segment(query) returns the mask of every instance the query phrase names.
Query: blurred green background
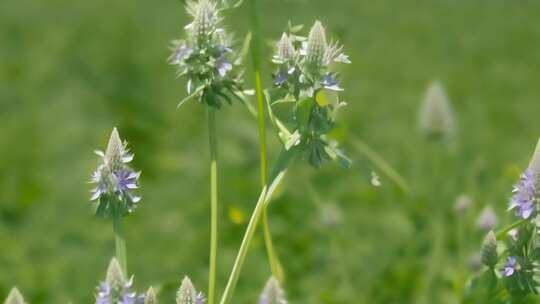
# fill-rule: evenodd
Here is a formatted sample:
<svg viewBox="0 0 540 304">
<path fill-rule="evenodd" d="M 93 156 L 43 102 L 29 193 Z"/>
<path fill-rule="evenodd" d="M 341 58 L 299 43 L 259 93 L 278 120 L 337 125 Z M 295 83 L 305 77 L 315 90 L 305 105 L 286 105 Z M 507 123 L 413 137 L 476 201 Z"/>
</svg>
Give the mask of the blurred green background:
<svg viewBox="0 0 540 304">
<path fill-rule="evenodd" d="M 298 160 L 270 208 L 271 229 L 287 276 L 285 287 L 292 303 L 459 303 L 469 271 L 469 258 L 479 248 L 483 233 L 476 228 L 476 216 L 485 205 L 492 205 L 499 215 L 499 228 L 512 218 L 504 212 L 513 182 L 526 165 L 540 134 L 540 1 L 458 1 L 262 0 L 261 26 L 267 40 L 277 39 L 289 20 L 308 25 L 318 18 L 326 25 L 330 35 L 340 40 L 354 63 L 341 69 L 348 107 L 343 113 L 336 135 L 356 164 L 347 171 L 331 163 L 317 172 Z M 104 148 L 112 127 L 116 125 L 135 153 L 134 166 L 142 170 L 142 206 L 127 219 L 128 265 L 140 290 L 151 284 L 162 285 L 161 302 L 172 303 L 174 290 L 188 273 L 198 288 L 206 290 L 209 232 L 208 156 L 205 112 L 202 106 L 192 102 L 175 111 L 177 102 L 184 96 L 184 83 L 174 78 L 174 68 L 166 64 L 169 40 L 178 37 L 188 20 L 179 0 L 155 1 L 102 0 L 88 1 L 45 0 L 2 0 L 0 10 L 0 299 L 16 284 L 32 303 L 92 303 L 96 284 L 102 279 L 114 247 L 111 223 L 93 218 L 89 202 L 89 176 L 99 160 L 91 151 Z M 258 141 L 256 123 L 240 104 L 221 109 L 218 119 L 220 157 L 221 213 L 218 288 L 223 288 L 259 189 Z M 440 79 L 446 88 L 457 116 L 458 132 L 452 147 L 424 143 L 416 129 L 416 115 L 427 85 L 433 79 Z M 233 303 L 254 303 L 269 274 L 261 232 L 252 246 Z M 352 144 L 359 139 L 367 143 L 403 175 L 412 189 L 407 193 L 398 188 L 372 165 Z M 228 27 L 240 39 L 250 30 L 246 6 L 226 13 Z M 464 217 L 454 214 L 452 204 L 462 192 L 471 196 L 475 204 Z M 265 47 L 264 85 L 270 85 L 270 47 Z M 273 132 L 269 131 L 271 161 L 280 149 Z M 369 183 L 372 170 L 380 174 L 382 186 L 376 188 Z M 333 227 L 325 222 L 330 212 L 341 214 Z M 251 87 L 251 72 L 248 68 L 246 87 Z"/>
</svg>

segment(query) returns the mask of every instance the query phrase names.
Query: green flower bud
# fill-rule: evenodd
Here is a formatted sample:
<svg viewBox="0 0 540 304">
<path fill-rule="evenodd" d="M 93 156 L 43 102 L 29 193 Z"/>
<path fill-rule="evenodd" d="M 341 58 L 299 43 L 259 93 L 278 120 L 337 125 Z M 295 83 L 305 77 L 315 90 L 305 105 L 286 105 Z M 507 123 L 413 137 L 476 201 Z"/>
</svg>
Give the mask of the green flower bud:
<svg viewBox="0 0 540 304">
<path fill-rule="evenodd" d="M 23 297 L 19 290 L 18 291 L 17 287 L 13 287 L 10 292 L 4 303 L 5 304 L 25 304 L 24 298 Z"/>
<path fill-rule="evenodd" d="M 106 281 L 113 290 L 122 290 L 122 289 L 126 282 L 126 278 L 123 272 L 117 259 L 113 257 L 110 262 L 107 271 L 106 277 Z"/>
<path fill-rule="evenodd" d="M 494 268 L 495 264 L 496 264 L 498 259 L 497 246 L 497 242 L 496 237 L 493 231 L 490 231 L 486 236 L 483 243 L 482 248 L 481 255 L 482 263 L 487 266 L 491 268 Z"/>
<path fill-rule="evenodd" d="M 418 123 L 420 131 L 426 136 L 430 138 L 451 138 L 455 132 L 455 124 L 454 115 L 448 98 L 441 83 L 438 81 L 434 81 L 430 85 L 427 91 L 419 112 Z"/>
<path fill-rule="evenodd" d="M 306 55 L 306 64 L 308 68 L 312 71 L 318 71 L 323 65 L 324 60 L 327 49 L 327 44 L 325 30 L 321 22 L 317 20 L 310 31 L 307 42 Z"/>
<path fill-rule="evenodd" d="M 150 287 L 147 291 L 145 297 L 145 299 L 144 304 L 158 304 L 157 297 L 153 288 L 154 287 Z"/>
</svg>

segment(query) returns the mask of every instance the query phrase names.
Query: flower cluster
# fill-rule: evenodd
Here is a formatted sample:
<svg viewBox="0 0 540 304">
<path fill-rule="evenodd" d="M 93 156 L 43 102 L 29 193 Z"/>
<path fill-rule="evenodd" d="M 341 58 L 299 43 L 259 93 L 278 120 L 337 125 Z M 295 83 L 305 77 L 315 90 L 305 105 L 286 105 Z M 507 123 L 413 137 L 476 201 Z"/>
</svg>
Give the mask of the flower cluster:
<svg viewBox="0 0 540 304">
<path fill-rule="evenodd" d="M 176 299 L 176 304 L 204 304 L 206 301 L 202 293 L 201 292 L 197 292 L 195 288 L 190 279 L 186 276 L 182 281 L 180 288 L 177 292 Z"/>
<path fill-rule="evenodd" d="M 96 151 L 95 153 L 101 158 L 101 162 L 94 173 L 92 175 L 91 180 L 96 186 L 92 191 L 91 201 L 98 201 L 98 206 L 96 210 L 96 215 L 103 217 L 110 217 L 116 212 L 122 215 L 132 212 L 141 198 L 134 194 L 134 190 L 138 188 L 138 180 L 141 172 L 135 171 L 129 167 L 128 163 L 131 162 L 134 156 L 130 154 L 126 143 L 121 141 L 118 131 L 114 128 L 110 137 L 106 151 Z"/>
<path fill-rule="evenodd" d="M 107 271 L 106 280 L 101 282 L 97 288 L 96 299 L 96 304 L 145 304 L 145 295 L 138 295 L 136 292 L 132 291 L 133 281 L 133 277 L 126 279 L 117 260 L 113 258 L 110 263 Z"/>
<path fill-rule="evenodd" d="M 540 195 L 537 190 L 539 179 L 539 167 L 535 165 L 540 162 L 540 142 L 529 166 L 521 175 L 513 190 L 508 210 L 514 212 L 517 217 L 517 221 L 496 236 L 491 231 L 487 236 L 482 249 L 482 262 L 488 269 L 481 275 L 474 279 L 470 285 L 469 296 L 476 301 L 492 297 L 497 294 L 504 294 L 504 299 L 509 301 L 514 299 L 520 302 L 531 294 L 537 294 L 540 287 L 540 216 L 537 211 Z"/>
<path fill-rule="evenodd" d="M 325 160 L 336 159 L 348 163 L 347 159 L 334 143 L 327 138 L 327 134 L 334 128 L 337 110 L 346 104 L 339 101 L 338 92 L 343 91 L 340 85 L 338 74 L 332 70 L 333 63 L 350 63 L 349 59 L 342 51 L 342 47 L 334 42 L 327 42 L 325 30 L 321 23 L 317 20 L 311 29 L 307 38 L 294 34 L 295 29 L 283 34 L 277 45 L 276 51 L 272 61 L 278 65 L 277 71 L 274 75 L 273 81 L 275 88 L 269 96 L 273 105 L 280 103 L 290 103 L 294 104 L 293 117 L 295 130 L 286 140 L 286 147 L 299 146 L 306 160 L 315 167 L 319 167 Z"/>
<path fill-rule="evenodd" d="M 220 9 L 217 4 L 211 0 L 200 0 L 196 2 L 192 1 L 187 3 L 187 10 L 194 20 L 185 27 L 186 39 L 172 40 L 173 52 L 169 59 L 170 64 L 177 66 L 177 77 L 187 77 L 187 92 L 189 96 L 180 102 L 179 106 L 184 102 L 192 98 L 196 98 L 201 102 L 211 107 L 220 108 L 223 100 L 231 104 L 231 96 L 236 96 L 240 86 L 241 79 L 230 75 L 234 62 L 232 57 L 231 38 L 221 26 Z"/>
<path fill-rule="evenodd" d="M 537 177 L 532 169 L 527 169 L 520 177 L 519 181 L 514 187 L 513 194 L 509 208 L 511 210 L 516 210 L 516 214 L 520 217 L 524 219 L 528 219 L 533 213 L 536 209 L 536 207 L 538 200 L 538 196 L 536 191 Z"/>
</svg>

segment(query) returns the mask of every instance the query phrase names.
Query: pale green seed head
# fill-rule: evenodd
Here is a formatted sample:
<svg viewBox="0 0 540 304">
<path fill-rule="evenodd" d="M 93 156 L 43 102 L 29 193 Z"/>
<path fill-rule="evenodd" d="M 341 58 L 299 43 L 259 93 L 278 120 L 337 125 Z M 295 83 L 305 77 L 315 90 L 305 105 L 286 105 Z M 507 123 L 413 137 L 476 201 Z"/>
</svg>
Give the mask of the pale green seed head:
<svg viewBox="0 0 540 304">
<path fill-rule="evenodd" d="M 126 278 L 123 272 L 117 259 L 113 257 L 110 262 L 107 271 L 106 277 L 106 281 L 113 290 L 121 290 L 122 288 L 126 282 Z"/>
<path fill-rule="evenodd" d="M 190 32 L 192 40 L 200 47 L 207 41 L 215 31 L 217 27 L 219 20 L 218 12 L 216 3 L 211 0 L 201 0 L 197 2 L 190 2 L 188 5 L 188 9 L 189 13 L 193 16 L 193 21 L 189 27 Z"/>
<path fill-rule="evenodd" d="M 20 292 L 17 287 L 13 287 L 10 292 L 4 303 L 5 304 L 25 304 L 24 298 Z"/>
<path fill-rule="evenodd" d="M 279 63 L 283 63 L 291 61 L 296 57 L 296 52 L 293 45 L 292 41 L 289 36 L 285 33 L 283 33 L 281 38 L 277 45 L 276 52 L 274 56 L 274 62 Z"/>
<path fill-rule="evenodd" d="M 185 276 L 178 291 L 177 292 L 176 299 L 176 303 L 179 304 L 195 304 L 196 302 L 197 297 L 197 293 L 195 288 L 192 283 L 189 277 Z"/>
<path fill-rule="evenodd" d="M 284 291 L 281 287 L 279 281 L 275 277 L 271 277 L 267 282 L 263 291 L 260 297 L 260 303 L 271 304 L 286 304 L 287 302 Z"/>
<path fill-rule="evenodd" d="M 145 299 L 144 304 L 156 304 L 158 303 L 156 294 L 153 288 L 154 287 L 150 287 L 147 291 L 145 297 Z"/>
<path fill-rule="evenodd" d="M 537 144 L 533 155 L 529 164 L 529 168 L 533 171 L 536 176 L 540 176 L 540 138 Z"/>
<path fill-rule="evenodd" d="M 449 138 L 453 136 L 455 132 L 455 121 L 453 112 L 448 98 L 442 85 L 439 81 L 434 81 L 429 86 L 419 112 L 418 123 L 420 131 L 425 135 L 429 137 L 440 137 Z"/>
<path fill-rule="evenodd" d="M 321 22 L 317 20 L 312 27 L 309 34 L 307 42 L 306 57 L 306 64 L 308 68 L 313 70 L 317 70 L 322 67 L 327 49 L 327 44 L 325 30 Z"/>
<path fill-rule="evenodd" d="M 112 170 L 118 168 L 123 162 L 122 160 L 125 154 L 125 144 L 121 140 L 117 128 L 115 127 L 112 132 L 109 140 L 105 154 L 104 160 L 106 165 Z"/>
</svg>

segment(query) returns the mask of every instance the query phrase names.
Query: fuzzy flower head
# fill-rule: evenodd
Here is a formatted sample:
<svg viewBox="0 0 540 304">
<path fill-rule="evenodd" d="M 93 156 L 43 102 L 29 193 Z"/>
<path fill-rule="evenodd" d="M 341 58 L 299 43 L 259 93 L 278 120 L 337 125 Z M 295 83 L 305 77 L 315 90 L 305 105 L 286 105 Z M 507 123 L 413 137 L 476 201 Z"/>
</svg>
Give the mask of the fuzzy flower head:
<svg viewBox="0 0 540 304">
<path fill-rule="evenodd" d="M 157 296 L 153 288 L 154 287 L 150 287 L 146 293 L 145 297 L 144 304 L 156 304 L 158 303 L 157 298 Z"/>
<path fill-rule="evenodd" d="M 7 297 L 4 303 L 7 304 L 24 304 L 26 303 L 21 293 L 18 289 L 17 287 L 13 287 Z"/>
<path fill-rule="evenodd" d="M 95 152 L 101 158 L 101 162 L 92 175 L 91 182 L 95 184 L 95 188 L 92 191 L 91 201 L 97 201 L 98 205 L 96 215 L 103 217 L 110 217 L 114 211 L 124 215 L 133 211 L 141 199 L 134 192 L 138 187 L 138 180 L 141 173 L 134 171 L 128 164 L 133 160 L 133 154 L 130 154 L 126 143 L 121 141 L 118 131 L 114 128 L 111 135 L 105 152 L 99 151 Z"/>
<path fill-rule="evenodd" d="M 448 139 L 453 137 L 456 127 L 454 115 L 451 106 L 450 101 L 441 82 L 437 81 L 433 81 L 429 86 L 419 111 L 418 118 L 418 126 L 422 134 L 429 138 L 433 138 L 437 139 L 441 138 Z"/>
<path fill-rule="evenodd" d="M 267 282 L 262 293 L 259 298 L 259 304 L 288 304 L 286 299 L 285 294 L 279 283 L 277 279 L 272 276 Z"/>
<path fill-rule="evenodd" d="M 497 216 L 495 212 L 491 206 L 486 206 L 481 212 L 477 219 L 477 226 L 482 230 L 488 232 L 495 229 L 498 221 Z"/>
<path fill-rule="evenodd" d="M 177 292 L 176 299 L 176 304 L 204 304 L 206 300 L 201 292 L 197 292 L 195 288 L 190 279 L 186 276 L 182 281 L 181 285 Z"/>
<path fill-rule="evenodd" d="M 501 274 L 505 277 L 509 277 L 513 275 L 518 269 L 519 265 L 518 265 L 516 257 L 512 256 L 509 256 L 505 264 L 501 270 Z"/>
<path fill-rule="evenodd" d="M 536 186 L 537 182 L 537 178 L 535 174 L 532 169 L 527 169 L 520 177 L 519 182 L 514 186 L 513 193 L 510 204 L 509 210 L 515 210 L 516 214 L 523 219 L 526 219 L 530 217 L 536 209 L 537 202 L 538 202 Z"/>
<path fill-rule="evenodd" d="M 295 147 L 301 151 L 305 160 L 315 167 L 320 167 L 326 160 L 337 160 L 343 164 L 348 165 L 348 160 L 344 155 L 327 136 L 334 128 L 338 110 L 346 104 L 340 100 L 338 93 L 342 91 L 338 73 L 332 70 L 335 62 L 350 63 L 347 56 L 342 52 L 342 47 L 336 43 L 328 42 L 324 27 L 321 22 L 316 21 L 309 32 L 308 37 L 299 36 L 290 28 L 288 33 L 284 33 L 277 44 L 275 54 L 272 61 L 277 65 L 277 71 L 274 75 L 274 82 L 275 88 L 270 97 L 272 104 L 285 103 L 292 105 L 292 119 L 295 123 L 293 132 L 282 132 L 291 136 L 283 139 L 286 148 Z M 296 31 L 302 27 L 295 27 Z"/>
<path fill-rule="evenodd" d="M 128 280 L 123 273 L 117 260 L 113 258 L 110 263 L 107 272 L 105 281 L 102 281 L 96 289 L 96 304 L 145 304 L 145 295 L 138 295 L 136 292 L 132 291 L 133 283 L 133 276 Z"/>
<path fill-rule="evenodd" d="M 189 1 L 186 7 L 193 21 L 185 27 L 185 38 L 172 41 L 172 53 L 169 59 L 169 63 L 177 67 L 177 77 L 187 77 L 187 97 L 180 102 L 179 106 L 189 99 L 195 99 L 209 106 L 220 108 L 223 100 L 230 103 L 231 97 L 235 97 L 240 88 L 241 79 L 231 75 L 235 60 L 231 44 L 231 38 L 221 26 L 220 6 L 213 0 Z"/>
</svg>

